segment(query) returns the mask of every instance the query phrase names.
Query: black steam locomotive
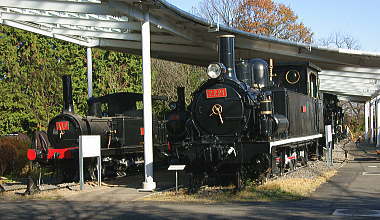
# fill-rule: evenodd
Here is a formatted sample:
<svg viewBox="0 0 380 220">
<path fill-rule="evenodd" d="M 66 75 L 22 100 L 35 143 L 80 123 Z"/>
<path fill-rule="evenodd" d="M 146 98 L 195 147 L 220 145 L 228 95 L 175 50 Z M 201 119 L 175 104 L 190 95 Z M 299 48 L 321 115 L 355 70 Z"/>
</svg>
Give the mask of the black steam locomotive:
<svg viewBox="0 0 380 220">
<path fill-rule="evenodd" d="M 73 106 L 71 80 L 70 76 L 63 76 L 63 93 L 64 105 L 62 113 L 53 118 L 49 123 L 47 133 L 37 131 L 35 145 L 35 149 L 28 150 L 28 159 L 44 163 L 61 159 L 59 163 L 65 174 L 65 178 L 75 178 L 78 169 L 76 167 L 78 163 L 73 163 L 72 159 L 78 159 L 79 135 L 100 135 L 101 139 L 101 151 L 104 170 L 104 174 L 113 175 L 122 175 L 126 173 L 128 168 L 136 166 L 143 163 L 144 141 L 143 110 L 138 108 L 138 103 L 143 101 L 143 94 L 123 92 L 111 94 L 100 97 L 93 97 L 88 100 L 88 116 L 82 116 L 75 114 Z M 153 138 L 155 152 L 162 150 L 167 146 L 165 126 L 164 122 L 154 117 L 153 124 Z M 152 100 L 167 100 L 166 97 L 153 96 Z M 156 157 L 162 154 L 156 153 Z"/>
<path fill-rule="evenodd" d="M 320 99 L 318 90 L 319 86 L 318 73 L 320 69 L 316 66 L 308 62 L 290 63 L 278 63 L 273 67 L 261 59 L 242 59 L 235 62 L 234 45 L 234 36 L 230 35 L 219 36 L 218 50 L 219 54 L 219 62 L 213 63 L 208 66 L 208 79 L 194 92 L 191 103 L 186 110 L 182 89 L 178 93 L 178 101 L 171 105 L 172 109 L 167 115 L 167 128 L 169 139 L 179 163 L 186 163 L 188 172 L 192 174 L 195 181 L 203 181 L 205 177 L 221 177 L 226 174 L 235 176 L 236 184 L 240 186 L 242 175 L 255 175 L 259 177 L 266 177 L 270 175 L 278 175 L 289 169 L 293 169 L 298 163 L 305 164 L 312 155 L 319 157 L 322 153 L 322 147 L 318 144 L 324 133 L 323 100 Z"/>
<path fill-rule="evenodd" d="M 322 92 L 321 97 L 323 99 L 324 109 L 324 123 L 327 125 L 331 125 L 332 127 L 333 137 L 334 143 L 338 142 L 346 137 L 345 130 L 343 125 L 344 121 L 344 115 L 342 107 L 338 105 L 339 101 L 337 95 L 329 93 L 323 93 Z"/>
</svg>

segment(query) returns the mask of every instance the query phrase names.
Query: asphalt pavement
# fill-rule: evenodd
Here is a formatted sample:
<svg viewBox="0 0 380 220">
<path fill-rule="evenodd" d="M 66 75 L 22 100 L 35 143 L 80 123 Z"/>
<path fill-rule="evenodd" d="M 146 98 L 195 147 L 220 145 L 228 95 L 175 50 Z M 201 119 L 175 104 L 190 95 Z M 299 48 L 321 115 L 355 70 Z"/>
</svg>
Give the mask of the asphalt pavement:
<svg viewBox="0 0 380 220">
<path fill-rule="evenodd" d="M 135 188 L 128 187 L 112 188 L 107 191 L 99 191 L 92 196 L 84 195 L 52 201 L 36 201 L 24 200 L 12 201 L 8 200 L 0 201 L 0 219 L 371 219 L 380 218 L 380 162 L 373 146 L 369 145 L 362 145 L 357 148 L 353 145 L 352 152 L 356 158 L 344 165 L 333 178 L 315 191 L 309 199 L 296 201 L 264 202 L 239 202 L 220 204 L 204 204 L 142 201 L 138 199 L 146 195 L 146 193 L 137 193 Z"/>
</svg>

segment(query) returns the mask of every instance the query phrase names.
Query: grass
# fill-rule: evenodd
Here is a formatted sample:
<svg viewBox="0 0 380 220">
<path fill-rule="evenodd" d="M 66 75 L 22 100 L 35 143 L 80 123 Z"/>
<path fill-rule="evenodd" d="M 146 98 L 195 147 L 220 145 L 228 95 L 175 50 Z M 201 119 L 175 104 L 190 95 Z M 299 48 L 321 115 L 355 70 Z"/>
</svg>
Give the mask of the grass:
<svg viewBox="0 0 380 220">
<path fill-rule="evenodd" d="M 260 201 L 260 202 L 288 200 L 298 200 L 307 198 L 313 192 L 323 183 L 335 175 L 336 170 L 331 170 L 315 178 L 309 179 L 308 178 L 280 179 L 269 181 L 262 185 L 256 185 L 252 184 L 247 186 L 244 190 L 237 192 L 235 191 L 233 186 L 223 187 L 203 187 L 198 193 L 192 194 L 187 194 L 187 189 L 180 189 L 178 193 L 172 191 L 159 193 L 144 198 L 144 200 L 162 201 L 181 202 L 198 202 L 209 203 L 224 202 L 247 201 Z"/>
</svg>

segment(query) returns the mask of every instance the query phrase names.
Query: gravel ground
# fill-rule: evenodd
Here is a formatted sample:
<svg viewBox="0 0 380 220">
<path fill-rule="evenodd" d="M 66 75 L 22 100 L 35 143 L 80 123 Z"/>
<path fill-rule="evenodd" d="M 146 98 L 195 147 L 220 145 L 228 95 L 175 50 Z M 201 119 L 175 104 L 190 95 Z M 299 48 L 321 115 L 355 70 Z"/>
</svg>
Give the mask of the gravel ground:
<svg viewBox="0 0 380 220">
<path fill-rule="evenodd" d="M 347 160 L 353 160 L 352 154 L 350 154 L 350 150 L 356 149 L 355 144 L 346 139 L 335 144 L 333 152 L 333 166 L 329 167 L 324 157 L 322 162 L 318 160 L 314 161 L 308 161 L 307 166 L 298 169 L 283 176 L 278 178 L 284 179 L 297 178 L 308 178 L 312 179 L 320 176 L 327 172 L 332 170 L 336 170 L 343 166 Z"/>
<path fill-rule="evenodd" d="M 333 153 L 334 163 L 332 167 L 327 166 L 326 161 L 308 161 L 307 166 L 298 169 L 276 179 L 306 178 L 311 179 L 316 178 L 321 176 L 329 171 L 338 169 L 345 164 L 345 161 L 349 160 L 353 160 L 353 155 L 349 152 L 351 151 L 353 152 L 359 150 L 354 143 L 347 140 L 343 140 L 335 145 Z M 7 191 L 10 190 L 13 192 L 24 192 L 26 188 L 25 183 L 18 182 L 8 183 L 3 183 L 1 184 Z M 67 190 L 67 187 L 74 187 L 77 183 L 65 183 L 63 184 L 59 184 L 59 186 L 45 184 L 40 187 L 44 190 L 48 189 L 61 188 L 60 191 Z"/>
<path fill-rule="evenodd" d="M 21 179 L 21 181 L 10 181 L 3 177 L 2 178 L 0 184 L 3 189 L 8 192 L 14 192 L 21 193 L 25 192 L 25 191 L 27 187 L 27 183 L 26 185 L 27 179 L 25 178 L 26 179 Z M 72 187 L 78 185 L 78 183 L 64 183 L 55 185 L 51 184 L 41 184 L 40 189 L 40 190 L 44 191 L 49 190 L 53 190 L 57 189 L 62 188 Z"/>
</svg>

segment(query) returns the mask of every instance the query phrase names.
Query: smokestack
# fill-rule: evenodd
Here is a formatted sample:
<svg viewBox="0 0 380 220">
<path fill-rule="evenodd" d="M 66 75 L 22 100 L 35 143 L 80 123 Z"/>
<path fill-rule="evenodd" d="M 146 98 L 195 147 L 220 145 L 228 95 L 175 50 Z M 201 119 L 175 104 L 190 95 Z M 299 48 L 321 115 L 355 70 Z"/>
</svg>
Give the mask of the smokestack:
<svg viewBox="0 0 380 220">
<path fill-rule="evenodd" d="M 177 87 L 177 91 L 178 103 L 178 108 L 180 111 L 184 111 L 185 109 L 185 87 Z"/>
<path fill-rule="evenodd" d="M 72 85 L 71 76 L 67 75 L 63 75 L 62 77 L 63 87 L 63 112 L 69 112 L 74 113 L 73 101 L 72 94 Z"/>
<path fill-rule="evenodd" d="M 226 77 L 233 80 L 237 80 L 235 69 L 235 57 L 234 46 L 235 36 L 233 35 L 221 35 L 223 36 L 219 36 L 219 43 L 218 48 L 219 58 L 219 62 L 224 64 L 227 70 Z"/>
</svg>

